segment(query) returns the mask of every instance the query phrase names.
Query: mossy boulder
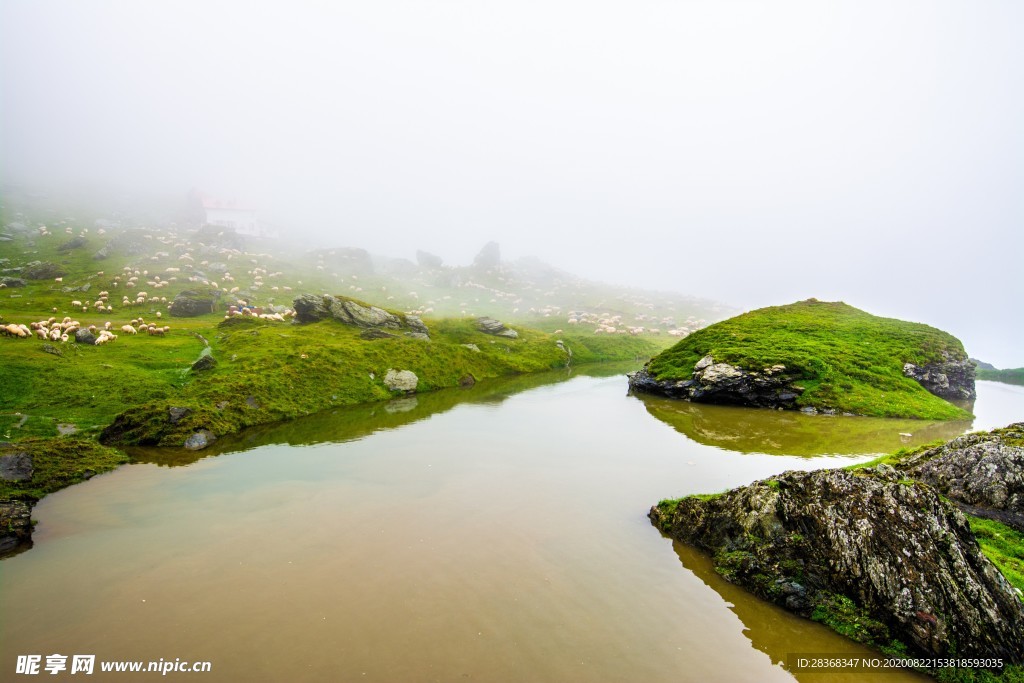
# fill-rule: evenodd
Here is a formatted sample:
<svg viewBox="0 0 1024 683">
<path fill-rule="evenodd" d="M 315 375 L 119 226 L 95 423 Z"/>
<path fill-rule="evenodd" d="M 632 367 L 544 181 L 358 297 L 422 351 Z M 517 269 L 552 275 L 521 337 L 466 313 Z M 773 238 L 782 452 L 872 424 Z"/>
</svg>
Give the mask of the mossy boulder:
<svg viewBox="0 0 1024 683">
<path fill-rule="evenodd" d="M 169 310 L 170 315 L 176 317 L 195 317 L 213 312 L 220 295 L 219 290 L 185 290 L 179 293 L 174 299 Z"/>
<path fill-rule="evenodd" d="M 724 577 L 789 610 L 823 622 L 854 639 L 880 648 L 936 656 L 1002 657 L 1007 663 L 1024 663 L 1024 607 L 1017 592 L 981 551 L 964 515 L 929 486 L 904 479 L 889 465 L 869 469 L 790 472 L 715 496 L 693 497 L 663 502 L 651 509 L 650 518 L 663 532 L 714 554 L 716 568 Z"/>
</svg>

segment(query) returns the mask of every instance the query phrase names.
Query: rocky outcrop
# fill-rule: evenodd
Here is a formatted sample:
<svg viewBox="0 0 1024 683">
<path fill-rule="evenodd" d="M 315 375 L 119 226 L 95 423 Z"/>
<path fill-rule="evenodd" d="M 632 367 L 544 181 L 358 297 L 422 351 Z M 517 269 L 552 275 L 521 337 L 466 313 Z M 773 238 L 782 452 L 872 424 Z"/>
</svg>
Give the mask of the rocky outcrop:
<svg viewBox="0 0 1024 683">
<path fill-rule="evenodd" d="M 27 281 L 25 279 L 12 277 L 0 277 L 0 286 L 14 288 L 19 287 L 23 287 L 27 285 Z"/>
<path fill-rule="evenodd" d="M 715 496 L 664 502 L 650 511 L 651 520 L 666 533 L 713 553 L 717 570 L 728 579 L 785 608 L 830 625 L 865 643 L 888 647 L 896 639 L 918 654 L 938 656 L 1002 657 L 1009 662 L 1024 662 L 1024 607 L 1017 592 L 981 552 L 964 515 L 929 486 L 902 479 L 895 469 L 884 465 L 874 469 L 790 472 Z"/>
<path fill-rule="evenodd" d="M 349 298 L 340 296 L 304 294 L 294 298 L 293 305 L 297 320 L 303 324 L 328 319 L 332 319 L 344 324 L 372 330 L 392 330 L 400 332 L 404 331 L 407 336 L 429 340 L 428 329 L 421 319 L 413 315 L 399 315 L 371 305 L 361 303 Z M 386 338 L 377 335 L 373 338 Z"/>
<path fill-rule="evenodd" d="M 514 339 L 518 338 L 518 334 L 515 330 L 508 328 L 501 322 L 495 319 L 488 317 L 480 317 L 476 319 L 476 326 L 478 330 L 487 334 Z"/>
<path fill-rule="evenodd" d="M 0 558 L 9 555 L 31 546 L 32 525 L 31 516 L 33 504 L 29 502 L 20 500 L 0 500 Z"/>
<path fill-rule="evenodd" d="M 186 290 L 179 293 L 172 302 L 169 311 L 170 315 L 176 317 L 194 317 L 213 312 L 219 293 L 211 291 Z"/>
<path fill-rule="evenodd" d="M 63 243 L 57 247 L 57 251 L 68 251 L 86 246 L 88 242 L 85 237 L 80 235 L 73 238 Z"/>
<path fill-rule="evenodd" d="M 1024 423 L 1017 423 L 1004 428 L 985 433 L 977 433 L 960 436 L 940 446 L 919 452 L 900 462 L 896 467 L 916 479 L 931 485 L 943 495 L 964 506 L 968 506 L 970 514 L 995 519 L 1024 532 Z"/>
<path fill-rule="evenodd" d="M 775 365 L 756 371 L 750 371 L 725 363 L 716 363 L 711 355 L 707 355 L 696 363 L 690 380 L 659 380 L 650 375 L 646 367 L 628 375 L 629 386 L 632 390 L 699 402 L 718 404 L 792 409 L 803 390 L 793 384 L 795 378 L 786 372 L 785 365 Z"/>
<path fill-rule="evenodd" d="M 389 369 L 386 373 L 382 383 L 391 391 L 400 391 L 408 393 L 414 392 L 418 385 L 418 378 L 416 374 L 408 370 L 401 370 Z"/>
<path fill-rule="evenodd" d="M 946 399 L 963 400 L 972 400 L 977 397 L 975 385 L 976 365 L 967 358 L 956 358 L 946 351 L 942 351 L 943 361 L 919 366 L 909 363 L 904 363 L 903 374 L 915 380 L 931 393 Z"/>
</svg>

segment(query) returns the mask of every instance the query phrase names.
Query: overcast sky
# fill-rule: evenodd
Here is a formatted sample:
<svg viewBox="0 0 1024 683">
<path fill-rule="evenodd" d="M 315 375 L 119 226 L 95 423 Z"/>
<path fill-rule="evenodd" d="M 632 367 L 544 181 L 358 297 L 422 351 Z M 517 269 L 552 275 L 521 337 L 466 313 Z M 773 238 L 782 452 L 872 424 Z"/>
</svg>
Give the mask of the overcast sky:
<svg viewBox="0 0 1024 683">
<path fill-rule="evenodd" d="M 411 258 L 418 247 L 440 254 L 449 264 L 467 263 L 486 241 L 498 240 L 506 258 L 530 254 L 581 275 L 617 283 L 694 293 L 749 308 L 807 298 L 840 299 L 871 312 L 929 323 L 958 335 L 972 354 L 1002 367 L 1024 366 L 1024 123 L 1024 2 L 903 1 L 807 2 L 293 2 L 1 0 L 0 10 L 0 170 L 6 180 L 97 184 L 182 195 L 191 188 L 253 204 L 294 233 L 319 234 L 323 242 Z"/>
</svg>

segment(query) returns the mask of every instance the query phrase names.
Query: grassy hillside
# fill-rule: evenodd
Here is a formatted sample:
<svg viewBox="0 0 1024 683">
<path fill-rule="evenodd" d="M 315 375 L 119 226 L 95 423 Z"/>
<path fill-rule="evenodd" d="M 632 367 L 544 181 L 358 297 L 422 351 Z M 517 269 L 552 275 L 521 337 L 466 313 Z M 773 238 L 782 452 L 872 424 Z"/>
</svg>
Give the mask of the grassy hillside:
<svg viewBox="0 0 1024 683">
<path fill-rule="evenodd" d="M 798 376 L 797 386 L 805 389 L 796 404 L 872 416 L 941 419 L 963 419 L 967 412 L 928 392 L 902 372 L 905 362 L 921 365 L 942 360 L 944 351 L 957 360 L 967 358 L 960 340 L 927 325 L 877 317 L 840 302 L 820 302 L 812 299 L 794 304 L 758 309 L 699 330 L 654 358 L 647 369 L 657 380 L 690 379 L 695 362 L 710 353 L 716 360 L 754 371 L 779 363 Z"/>
<path fill-rule="evenodd" d="M 994 370 L 979 368 L 977 370 L 977 379 L 1000 382 L 1009 384 L 1024 385 L 1024 368 L 1020 368 L 1000 370 L 996 369 Z"/>
</svg>

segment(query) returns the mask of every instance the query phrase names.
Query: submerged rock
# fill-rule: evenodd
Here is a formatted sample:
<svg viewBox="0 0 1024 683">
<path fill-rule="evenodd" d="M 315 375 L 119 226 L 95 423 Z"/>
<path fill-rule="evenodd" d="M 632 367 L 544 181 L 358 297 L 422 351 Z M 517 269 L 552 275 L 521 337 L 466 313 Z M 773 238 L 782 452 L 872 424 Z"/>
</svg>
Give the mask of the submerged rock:
<svg viewBox="0 0 1024 683">
<path fill-rule="evenodd" d="M 1024 607 L 1016 591 L 981 552 L 963 514 L 930 487 L 904 479 L 892 468 L 884 465 L 874 469 L 790 472 L 706 499 L 691 497 L 653 507 L 649 516 L 664 532 L 714 554 L 716 568 L 725 578 L 800 615 L 842 627 L 855 639 L 878 646 L 891 646 L 893 639 L 904 643 L 911 652 L 935 656 L 1001 657 L 1012 663 L 1024 662 Z"/>
<path fill-rule="evenodd" d="M 201 430 L 190 435 L 185 441 L 183 445 L 186 450 L 199 450 L 204 448 L 216 441 L 216 436 L 208 430 Z"/>
</svg>

